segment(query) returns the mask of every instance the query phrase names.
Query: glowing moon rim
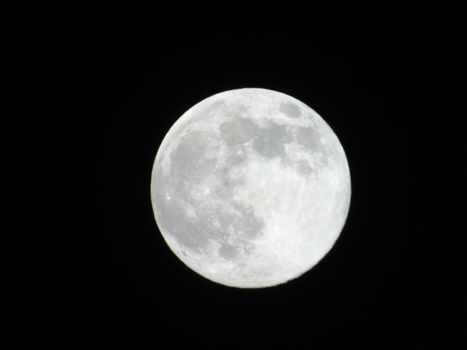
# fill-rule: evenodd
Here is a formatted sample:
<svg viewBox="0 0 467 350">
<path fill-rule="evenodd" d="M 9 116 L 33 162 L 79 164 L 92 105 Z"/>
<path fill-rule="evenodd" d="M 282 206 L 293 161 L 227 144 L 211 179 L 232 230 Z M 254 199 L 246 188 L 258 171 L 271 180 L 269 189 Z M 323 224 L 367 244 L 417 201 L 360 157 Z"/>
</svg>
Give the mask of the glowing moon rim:
<svg viewBox="0 0 467 350">
<path fill-rule="evenodd" d="M 350 172 L 344 150 L 333 130 L 314 110 L 295 98 L 276 91 L 257 88 L 244 88 L 215 94 L 194 105 L 177 120 L 165 136 L 157 152 L 152 172 L 151 197 L 156 222 L 165 241 L 176 256 L 191 269 L 210 280 L 228 286 L 242 288 L 258 288 L 276 286 L 298 277 L 312 268 L 328 253 L 341 233 L 349 211 L 351 192 Z"/>
</svg>

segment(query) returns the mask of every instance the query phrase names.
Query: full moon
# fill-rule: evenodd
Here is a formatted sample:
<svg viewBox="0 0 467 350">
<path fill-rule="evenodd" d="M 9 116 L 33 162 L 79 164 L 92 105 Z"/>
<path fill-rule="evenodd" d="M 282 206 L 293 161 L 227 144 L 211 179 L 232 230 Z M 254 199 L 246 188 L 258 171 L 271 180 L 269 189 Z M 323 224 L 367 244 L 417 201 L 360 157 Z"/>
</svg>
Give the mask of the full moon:
<svg viewBox="0 0 467 350">
<path fill-rule="evenodd" d="M 276 286 L 298 277 L 312 268 L 328 253 L 342 231 L 349 209 L 351 193 L 350 173 L 344 150 L 332 129 L 314 110 L 291 96 L 271 90 L 256 88 L 246 88 L 227 91 L 208 97 L 192 107 L 177 120 L 168 132 L 158 150 L 153 167 L 151 185 L 151 196 L 156 222 L 165 241 L 176 256 L 192 270 L 212 281 L 228 286 L 240 288 L 258 288 Z"/>
</svg>

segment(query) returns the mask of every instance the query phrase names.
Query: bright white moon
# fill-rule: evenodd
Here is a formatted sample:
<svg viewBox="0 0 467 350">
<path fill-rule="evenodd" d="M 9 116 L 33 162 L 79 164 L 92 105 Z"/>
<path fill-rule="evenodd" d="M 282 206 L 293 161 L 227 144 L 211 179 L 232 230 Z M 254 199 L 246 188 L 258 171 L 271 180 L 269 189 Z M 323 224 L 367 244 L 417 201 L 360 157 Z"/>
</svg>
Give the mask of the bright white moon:
<svg viewBox="0 0 467 350">
<path fill-rule="evenodd" d="M 350 175 L 345 153 L 337 137 L 325 121 L 307 105 L 288 95 L 265 89 L 249 88 L 223 92 L 209 97 L 195 105 L 179 118 L 166 135 L 157 153 L 152 174 L 151 195 L 156 221 L 165 240 L 176 256 L 195 272 L 217 283 L 240 288 L 256 288 L 274 286 L 298 277 L 318 263 L 333 246 L 343 227 L 348 213 L 351 193 Z"/>
</svg>

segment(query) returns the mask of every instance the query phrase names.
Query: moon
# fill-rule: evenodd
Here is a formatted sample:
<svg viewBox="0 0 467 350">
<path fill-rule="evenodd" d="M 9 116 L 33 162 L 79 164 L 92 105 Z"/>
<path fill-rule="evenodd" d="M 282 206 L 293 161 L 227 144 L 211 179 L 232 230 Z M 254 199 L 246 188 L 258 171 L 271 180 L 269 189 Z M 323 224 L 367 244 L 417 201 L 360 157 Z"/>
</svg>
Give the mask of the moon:
<svg viewBox="0 0 467 350">
<path fill-rule="evenodd" d="M 312 268 L 328 253 L 341 233 L 348 214 L 351 194 L 350 172 L 344 150 L 336 135 L 330 127 L 314 110 L 291 96 L 275 91 L 257 88 L 245 88 L 218 93 L 199 102 L 182 115 L 169 130 L 158 149 L 152 171 L 151 188 L 151 199 L 156 221 L 164 240 L 176 256 L 192 270 L 210 280 L 227 286 L 241 288 L 261 288 L 279 285 L 298 277 Z"/>
</svg>

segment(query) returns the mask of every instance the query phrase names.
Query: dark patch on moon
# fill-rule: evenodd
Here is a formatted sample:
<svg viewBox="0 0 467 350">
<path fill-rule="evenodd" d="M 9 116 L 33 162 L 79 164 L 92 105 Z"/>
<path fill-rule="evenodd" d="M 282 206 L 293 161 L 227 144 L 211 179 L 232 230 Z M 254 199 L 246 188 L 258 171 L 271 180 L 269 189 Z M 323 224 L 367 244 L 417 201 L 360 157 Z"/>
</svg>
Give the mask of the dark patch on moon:
<svg viewBox="0 0 467 350">
<path fill-rule="evenodd" d="M 196 253 L 202 253 L 213 239 L 220 244 L 218 251 L 219 255 L 226 259 L 234 259 L 242 249 L 248 250 L 248 240 L 261 234 L 264 223 L 257 219 L 251 210 L 231 201 L 237 187 L 242 185 L 241 179 L 234 179 L 228 175 L 234 166 L 246 161 L 248 150 L 243 146 L 245 142 L 251 142 L 252 150 L 267 158 L 280 158 L 287 161 L 284 145 L 295 140 L 310 152 L 323 152 L 323 146 L 319 140 L 320 134 L 315 128 L 294 128 L 293 133 L 283 126 L 270 122 L 261 128 L 248 118 L 236 117 L 221 124 L 219 128 L 221 139 L 225 141 L 228 147 L 235 148 L 228 152 L 225 167 L 216 170 L 217 159 L 208 159 L 204 157 L 209 147 L 219 137 L 206 131 L 192 130 L 182 136 L 175 150 L 171 153 L 170 171 L 165 177 L 160 174 L 155 180 L 155 194 L 157 203 L 165 203 L 158 207 L 157 213 L 162 231 L 172 236 L 181 247 Z M 200 200 L 191 197 L 191 191 L 196 184 L 204 180 L 209 173 L 221 181 L 212 184 L 211 192 Z M 292 164 L 300 173 L 308 175 L 312 170 L 306 161 L 299 161 Z M 196 216 L 188 215 L 187 206 L 192 207 Z M 217 207 L 208 205 L 212 201 L 220 203 Z M 225 206 L 221 203 L 230 203 L 230 206 Z"/>
<path fill-rule="evenodd" d="M 189 248 L 194 251 L 200 252 L 198 245 L 198 243 L 207 242 L 203 237 L 203 233 L 200 231 L 198 226 L 193 224 L 193 220 L 181 213 L 185 213 L 186 207 L 186 203 L 180 200 L 174 195 L 172 195 L 170 201 L 166 202 L 165 205 L 160 205 L 157 209 L 157 220 L 162 232 L 169 234 L 183 247 Z M 156 189 L 157 196 L 163 197 L 163 193 Z"/>
<path fill-rule="evenodd" d="M 193 121 L 200 120 L 208 120 L 213 118 L 217 115 L 222 114 L 221 110 L 225 108 L 226 104 L 226 102 L 222 99 L 213 102 L 202 109 L 194 115 L 192 119 Z"/>
<path fill-rule="evenodd" d="M 290 136 L 285 127 L 278 125 L 274 123 L 269 123 L 266 127 L 258 128 L 254 139 L 253 148 L 262 156 L 268 158 L 277 158 L 275 157 L 285 158 L 286 156 L 284 145 L 292 140 L 291 136 Z"/>
<path fill-rule="evenodd" d="M 236 210 L 226 210 L 221 206 L 214 207 L 211 210 L 204 208 L 199 204 L 191 203 L 195 208 L 197 217 L 193 218 L 180 214 L 185 212 L 186 204 L 182 201 L 175 200 L 159 209 L 159 214 L 164 224 L 162 228 L 164 232 L 171 235 L 176 240 L 179 245 L 196 253 L 201 253 L 208 245 L 210 240 L 214 240 L 220 244 L 219 253 L 226 259 L 237 257 L 239 247 L 245 247 L 248 242 L 238 238 L 243 237 L 253 238 L 260 234 L 263 227 L 263 223 L 257 219 L 252 212 L 243 207 L 239 206 L 234 208 Z M 235 243 L 233 245 L 226 240 L 230 238 Z M 229 230 L 233 231 L 231 238 Z"/>
<path fill-rule="evenodd" d="M 322 135 L 320 131 L 314 127 L 310 127 L 306 128 L 297 128 L 295 132 L 295 136 L 296 142 L 304 147 L 306 151 L 313 153 L 317 158 L 317 163 L 321 166 L 325 166 L 329 163 L 329 158 L 331 155 L 331 150 L 328 145 L 323 143 L 321 140 Z"/>
<path fill-rule="evenodd" d="M 319 131 L 314 127 L 301 128 L 301 127 L 296 129 L 295 134 L 297 143 L 303 146 L 306 150 L 315 152 L 323 150 L 323 146 L 320 140 L 321 135 Z"/>
<path fill-rule="evenodd" d="M 235 116 L 230 119 L 219 126 L 219 130 L 222 138 L 228 146 L 234 147 L 245 143 L 249 141 L 254 137 L 256 133 L 258 128 L 255 123 L 248 119 L 239 116 Z"/>
<path fill-rule="evenodd" d="M 280 111 L 285 114 L 289 117 L 292 118 L 296 118 L 300 117 L 301 113 L 300 109 L 294 104 L 290 103 L 282 103 L 279 108 Z"/>
<path fill-rule="evenodd" d="M 309 175 L 312 171 L 313 170 L 308 163 L 304 160 L 300 160 L 296 162 L 295 161 L 294 165 L 298 172 L 304 175 Z"/>
<path fill-rule="evenodd" d="M 233 196 L 234 188 L 242 184 L 242 180 L 240 179 L 234 178 L 230 175 L 228 166 L 216 171 L 216 175 L 219 181 L 214 189 L 214 194 L 219 198 L 226 198 L 227 201 Z"/>
<path fill-rule="evenodd" d="M 245 105 L 242 105 L 238 106 L 237 110 L 241 113 L 243 114 L 247 112 L 250 109 Z"/>
<path fill-rule="evenodd" d="M 248 159 L 246 153 L 247 153 L 246 148 L 240 148 L 239 150 L 235 152 L 231 152 L 228 156 L 226 167 L 231 168 L 239 165 L 243 163 Z"/>
<path fill-rule="evenodd" d="M 238 256 L 238 248 L 228 243 L 223 243 L 219 249 L 218 250 L 219 255 L 225 259 L 230 260 L 228 259 L 232 259 Z"/>
<path fill-rule="evenodd" d="M 234 208 L 238 214 L 238 218 L 239 220 L 234 228 L 237 232 L 246 238 L 254 238 L 260 234 L 264 226 L 263 222 L 257 219 L 253 212 L 253 210 L 245 207 L 239 204 L 234 204 Z"/>
<path fill-rule="evenodd" d="M 165 177 L 160 171 L 158 176 L 154 178 L 153 194 L 155 202 L 160 204 L 157 208 L 156 215 L 161 231 L 173 237 L 182 248 L 192 252 L 201 253 L 205 250 L 211 239 L 221 244 L 218 252 L 224 259 L 232 259 L 238 255 L 238 248 L 247 249 L 248 242 L 237 237 L 254 237 L 260 233 L 264 224 L 256 218 L 253 211 L 231 201 L 236 188 L 241 184 L 241 179 L 234 179 L 229 175 L 232 165 L 229 158 L 225 168 L 214 170 L 218 159 L 206 159 L 202 156 L 206 153 L 210 135 L 206 132 L 198 130 L 185 134 L 172 154 L 170 171 Z M 200 199 L 193 198 L 191 194 L 192 188 L 205 179 L 208 174 L 212 174 L 214 178 L 221 181 L 213 182 L 210 193 Z M 188 207 L 192 208 L 195 215 L 190 215 L 186 212 Z M 245 155 L 241 155 L 237 161 L 243 161 Z M 219 203 L 219 205 L 209 205 L 213 202 Z M 229 156 L 236 156 L 236 152 Z"/>
<path fill-rule="evenodd" d="M 169 176 L 171 176 L 173 182 L 176 187 L 184 188 L 186 183 L 192 182 L 195 179 L 202 179 L 214 169 L 216 163 L 216 159 L 209 159 L 203 156 L 207 151 L 209 140 L 212 136 L 208 132 L 196 130 L 184 135 L 171 155 L 171 162 Z"/>
</svg>

